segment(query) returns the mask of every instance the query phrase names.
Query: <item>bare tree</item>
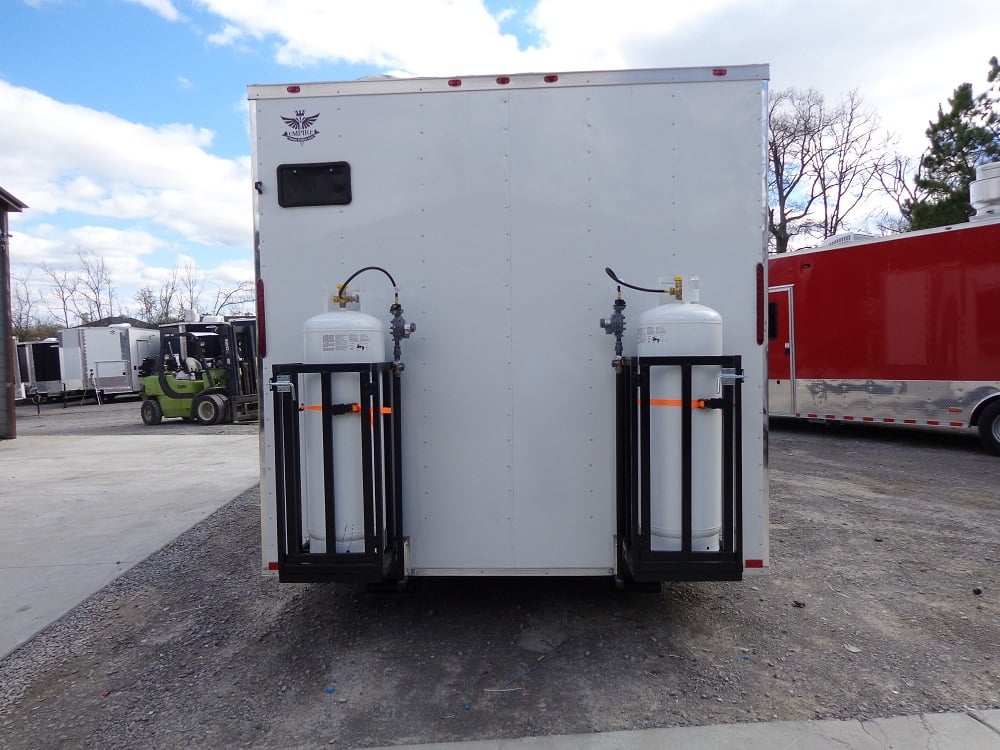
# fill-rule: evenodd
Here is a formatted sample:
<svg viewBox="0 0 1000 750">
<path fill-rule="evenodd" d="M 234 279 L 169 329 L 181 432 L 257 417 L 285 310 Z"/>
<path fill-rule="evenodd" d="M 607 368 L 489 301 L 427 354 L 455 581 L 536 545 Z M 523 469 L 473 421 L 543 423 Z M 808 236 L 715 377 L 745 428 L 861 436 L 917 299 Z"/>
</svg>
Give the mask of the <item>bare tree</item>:
<svg viewBox="0 0 1000 750">
<path fill-rule="evenodd" d="M 50 304 L 49 311 L 58 318 L 65 328 L 69 328 L 71 311 L 76 309 L 75 300 L 80 283 L 80 278 L 78 274 L 72 273 L 66 269 L 59 269 L 42 262 L 41 267 L 48 280 L 51 292 L 59 307 L 53 308 Z"/>
<path fill-rule="evenodd" d="M 889 160 L 879 175 L 879 179 L 882 191 L 895 210 L 891 211 L 884 208 L 875 210 L 869 217 L 869 223 L 873 225 L 883 234 L 897 233 L 909 230 L 909 222 L 906 216 L 908 206 L 912 205 L 918 197 L 914 181 L 918 163 L 911 158 L 897 154 Z"/>
<path fill-rule="evenodd" d="M 183 294 L 181 306 L 192 311 L 196 315 L 202 311 L 201 295 L 205 284 L 203 276 L 198 271 L 195 265 L 190 259 L 186 259 L 182 267 L 180 277 L 180 288 Z"/>
<path fill-rule="evenodd" d="M 15 336 L 21 337 L 23 332 L 28 330 L 39 323 L 37 311 L 43 301 L 40 293 L 34 290 L 30 284 L 31 271 L 24 275 L 11 273 L 11 325 Z"/>
<path fill-rule="evenodd" d="M 175 319 L 177 310 L 176 301 L 178 285 L 178 269 L 174 267 L 167 278 L 158 290 L 149 285 L 143 287 L 138 290 L 134 298 L 139 306 L 139 315 L 146 321 L 150 323 L 164 323 Z"/>
<path fill-rule="evenodd" d="M 821 94 L 814 90 L 788 89 L 772 93 L 769 105 L 770 136 L 768 189 L 770 206 L 769 227 L 776 253 L 786 252 L 793 238 L 800 235 L 823 238 L 840 231 L 851 214 L 882 189 L 880 175 L 892 161 L 891 136 L 882 132 L 876 112 L 865 105 L 856 91 L 845 94 L 836 106 L 828 106 Z"/>
<path fill-rule="evenodd" d="M 229 308 L 237 308 L 229 311 L 232 313 L 246 312 L 252 314 L 255 304 L 255 286 L 253 281 L 244 281 L 232 288 L 221 288 L 217 290 L 216 295 L 213 314 L 219 315 Z"/>
<path fill-rule="evenodd" d="M 893 162 L 891 137 L 881 129 L 878 115 L 863 103 L 856 90 L 845 95 L 829 117 L 817 149 L 814 165 L 819 193 L 819 207 L 822 211 L 822 231 L 824 237 L 832 236 L 842 229 L 847 218 L 873 192 L 881 189 L 881 175 Z"/>
<path fill-rule="evenodd" d="M 134 299 L 138 305 L 137 316 L 144 321 L 152 323 L 159 322 L 159 310 L 158 297 L 153 287 L 148 285 L 138 289 L 134 297 Z"/>
<path fill-rule="evenodd" d="M 810 230 L 810 217 L 816 197 L 815 177 L 810 173 L 817 145 L 825 124 L 823 95 L 812 89 L 803 92 L 793 89 L 772 92 L 769 103 L 769 120 L 770 132 L 768 158 L 769 232 L 774 239 L 776 253 L 786 252 L 791 239 L 796 235 Z"/>
<path fill-rule="evenodd" d="M 85 322 L 102 319 L 113 316 L 116 296 L 109 270 L 103 257 L 99 257 L 90 249 L 77 247 L 77 254 L 82 270 L 76 299 L 80 318 Z"/>
</svg>

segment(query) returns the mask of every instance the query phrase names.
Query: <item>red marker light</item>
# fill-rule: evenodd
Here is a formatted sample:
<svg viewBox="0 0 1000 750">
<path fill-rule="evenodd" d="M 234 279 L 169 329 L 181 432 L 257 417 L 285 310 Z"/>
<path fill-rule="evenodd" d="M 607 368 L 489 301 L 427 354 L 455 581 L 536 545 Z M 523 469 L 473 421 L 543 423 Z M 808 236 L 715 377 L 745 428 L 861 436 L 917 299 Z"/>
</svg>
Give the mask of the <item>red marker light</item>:
<svg viewBox="0 0 1000 750">
<path fill-rule="evenodd" d="M 256 283 L 256 301 L 257 323 L 258 347 L 258 356 L 263 359 L 267 354 L 266 325 L 264 298 L 264 284 L 262 279 L 258 279 Z"/>
<path fill-rule="evenodd" d="M 554 83 L 558 81 L 558 76 L 556 75 L 546 75 L 543 80 L 547 83 Z"/>
<path fill-rule="evenodd" d="M 756 304 L 757 310 L 756 333 L 757 345 L 763 345 L 765 337 L 765 315 L 766 291 L 764 281 L 764 269 L 763 264 L 758 263 L 756 267 Z"/>
<path fill-rule="evenodd" d="M 500 85 L 506 85 L 510 83 L 510 78 L 505 76 L 501 76 L 496 78 L 496 83 Z"/>
<path fill-rule="evenodd" d="M 297 85 L 291 85 L 286 87 L 286 91 L 289 93 L 300 93 L 301 87 Z"/>
<path fill-rule="evenodd" d="M 712 70 L 712 75 L 718 77 L 723 77 L 727 75 L 728 71 L 724 68 L 716 68 Z"/>
<path fill-rule="evenodd" d="M 450 79 L 447 84 L 451 87 L 459 87 L 463 84 L 462 83 L 461 79 Z"/>
</svg>

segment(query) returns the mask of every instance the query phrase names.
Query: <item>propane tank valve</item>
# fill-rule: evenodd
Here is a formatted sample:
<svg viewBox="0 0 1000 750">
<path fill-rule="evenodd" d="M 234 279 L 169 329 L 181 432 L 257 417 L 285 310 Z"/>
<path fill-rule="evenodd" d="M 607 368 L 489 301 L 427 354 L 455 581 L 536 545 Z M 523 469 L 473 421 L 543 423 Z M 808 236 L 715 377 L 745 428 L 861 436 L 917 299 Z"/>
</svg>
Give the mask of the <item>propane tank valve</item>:
<svg viewBox="0 0 1000 750">
<path fill-rule="evenodd" d="M 337 302 L 340 308 L 341 309 L 345 309 L 348 303 L 360 302 L 360 298 L 357 294 L 353 295 L 349 294 L 345 295 L 343 293 L 346 287 L 346 284 L 337 284 L 337 295 L 332 298 L 332 301 Z"/>
</svg>

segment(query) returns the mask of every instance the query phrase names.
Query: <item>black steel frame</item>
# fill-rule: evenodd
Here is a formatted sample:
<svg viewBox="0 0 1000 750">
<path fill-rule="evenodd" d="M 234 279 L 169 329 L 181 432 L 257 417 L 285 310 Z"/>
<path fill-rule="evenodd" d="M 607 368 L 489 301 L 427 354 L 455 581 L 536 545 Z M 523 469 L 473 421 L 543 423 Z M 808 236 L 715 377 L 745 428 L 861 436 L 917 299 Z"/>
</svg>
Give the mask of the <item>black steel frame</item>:
<svg viewBox="0 0 1000 750">
<path fill-rule="evenodd" d="M 616 378 L 616 444 L 617 490 L 618 568 L 620 577 L 640 582 L 693 580 L 739 580 L 742 576 L 742 477 L 741 358 L 737 356 L 693 356 L 689 357 L 637 357 L 624 360 Z M 681 409 L 681 446 L 651 445 L 650 426 L 650 372 L 653 367 L 677 367 L 681 373 L 681 404 L 692 404 L 692 368 L 702 366 L 715 366 L 731 370 L 737 377 L 723 381 L 721 399 L 711 401 L 722 413 L 722 526 L 720 549 L 716 551 L 692 551 L 692 462 L 699 458 L 692 455 L 692 408 Z M 679 551 L 655 551 L 651 549 L 650 516 L 650 464 L 654 450 L 660 453 L 681 450 L 682 543 Z"/>
<path fill-rule="evenodd" d="M 404 579 L 404 541 L 402 529 L 402 500 L 400 379 L 391 362 L 369 364 L 328 364 L 322 365 L 280 364 L 272 366 L 272 383 L 275 430 L 276 505 L 279 579 L 284 582 L 352 581 L 371 583 Z M 364 552 L 336 552 L 333 440 L 333 420 L 344 412 L 343 406 L 332 403 L 332 376 L 336 373 L 357 373 L 359 380 L 361 429 L 358 438 L 362 444 L 362 481 L 364 500 Z M 299 392 L 305 376 L 320 376 L 322 391 L 325 525 L 329 549 L 325 552 L 311 552 L 304 526 Z M 286 375 L 291 387 L 274 387 Z"/>
</svg>

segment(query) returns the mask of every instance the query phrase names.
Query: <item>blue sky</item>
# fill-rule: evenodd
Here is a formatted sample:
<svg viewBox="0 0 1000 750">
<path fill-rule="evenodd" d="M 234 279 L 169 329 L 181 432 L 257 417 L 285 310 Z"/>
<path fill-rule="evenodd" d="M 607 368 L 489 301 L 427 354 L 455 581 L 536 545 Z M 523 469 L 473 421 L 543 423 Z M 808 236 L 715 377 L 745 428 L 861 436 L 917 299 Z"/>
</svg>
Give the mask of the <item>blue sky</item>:
<svg viewBox="0 0 1000 750">
<path fill-rule="evenodd" d="M 44 293 L 40 263 L 72 269 L 80 247 L 105 258 L 122 303 L 128 305 L 137 287 L 162 284 L 174 266 L 193 265 L 206 281 L 206 293 L 252 279 L 252 243 L 246 86 L 255 83 L 352 79 L 371 74 L 437 75 L 635 67 L 668 67 L 770 63 L 773 88 L 816 87 L 832 100 L 855 88 L 899 137 L 900 151 L 916 159 L 926 144 L 923 129 L 958 83 L 969 81 L 982 90 L 989 57 L 1000 52 L 1000 17 L 986 0 L 952 0 L 946 17 L 930 0 L 830 0 L 824 3 L 786 0 L 445 0 L 6 0 L 0 13 L 0 185 L 30 206 L 12 220 L 12 270 Z"/>
</svg>

